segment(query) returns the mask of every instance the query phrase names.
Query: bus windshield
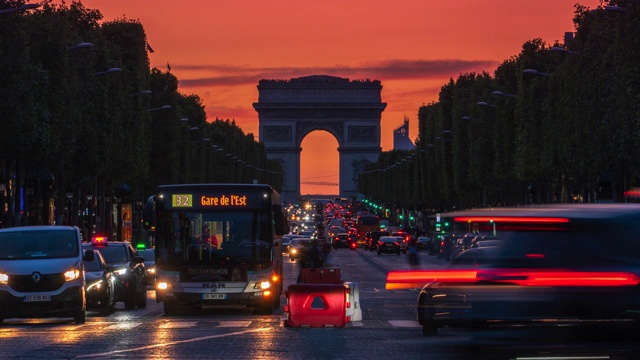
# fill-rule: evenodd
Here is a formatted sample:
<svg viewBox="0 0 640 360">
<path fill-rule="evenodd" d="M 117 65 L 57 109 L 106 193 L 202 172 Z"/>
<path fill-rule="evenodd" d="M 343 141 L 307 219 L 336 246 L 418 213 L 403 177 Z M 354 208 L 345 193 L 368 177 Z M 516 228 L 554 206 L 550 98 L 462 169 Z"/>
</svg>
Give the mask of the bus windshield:
<svg viewBox="0 0 640 360">
<path fill-rule="evenodd" d="M 156 265 L 163 266 L 168 269 L 188 265 L 242 265 L 249 269 L 258 269 L 271 266 L 273 240 L 271 236 L 271 231 L 266 224 L 270 224 L 266 212 L 257 210 L 246 210 L 240 211 L 226 210 L 201 212 L 186 210 L 172 210 L 159 213 L 159 222 L 156 228 Z"/>
</svg>

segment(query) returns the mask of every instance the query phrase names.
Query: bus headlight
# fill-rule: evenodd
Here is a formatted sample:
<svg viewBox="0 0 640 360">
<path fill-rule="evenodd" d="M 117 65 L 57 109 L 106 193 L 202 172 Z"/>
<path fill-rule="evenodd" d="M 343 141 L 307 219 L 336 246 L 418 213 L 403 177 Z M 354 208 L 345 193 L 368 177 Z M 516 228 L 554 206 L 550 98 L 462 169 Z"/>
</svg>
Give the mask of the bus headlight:
<svg viewBox="0 0 640 360">
<path fill-rule="evenodd" d="M 254 289 L 267 289 L 271 287 L 271 285 L 269 281 L 260 281 L 262 282 L 258 282 L 254 285 Z"/>
</svg>

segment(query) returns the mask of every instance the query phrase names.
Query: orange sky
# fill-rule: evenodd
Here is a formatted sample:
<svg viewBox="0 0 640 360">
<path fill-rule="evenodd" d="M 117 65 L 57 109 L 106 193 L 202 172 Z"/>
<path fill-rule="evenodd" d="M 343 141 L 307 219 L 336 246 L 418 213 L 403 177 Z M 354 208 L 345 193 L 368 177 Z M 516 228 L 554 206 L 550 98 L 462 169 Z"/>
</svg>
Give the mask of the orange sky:
<svg viewBox="0 0 640 360">
<path fill-rule="evenodd" d="M 575 2 L 595 9 L 601 0 L 271 0 L 81 0 L 85 7 L 100 10 L 107 21 L 123 18 L 139 20 L 144 27 L 149 43 L 155 52 L 149 54 L 152 66 L 166 71 L 168 62 L 179 81 L 179 90 L 186 94 L 198 94 L 203 100 L 208 118 L 234 119 L 243 130 L 258 137 L 258 116 L 252 105 L 258 98 L 257 83 L 262 79 L 284 79 L 312 75 L 329 75 L 355 79 L 367 78 L 380 80 L 383 86 L 382 101 L 388 104 L 381 121 L 382 150 L 392 150 L 394 128 L 402 125 L 405 114 L 410 119 L 410 138 L 415 139 L 417 132 L 417 112 L 422 104 L 436 101 L 440 87 L 463 72 L 493 71 L 503 61 L 517 54 L 525 41 L 539 37 L 548 43 L 563 39 L 565 31 L 575 31 L 572 22 Z M 301 181 L 338 182 L 338 165 L 337 140 L 325 132 L 314 132 L 302 141 Z M 337 187 L 303 185 L 302 194 L 337 194 Z"/>
</svg>

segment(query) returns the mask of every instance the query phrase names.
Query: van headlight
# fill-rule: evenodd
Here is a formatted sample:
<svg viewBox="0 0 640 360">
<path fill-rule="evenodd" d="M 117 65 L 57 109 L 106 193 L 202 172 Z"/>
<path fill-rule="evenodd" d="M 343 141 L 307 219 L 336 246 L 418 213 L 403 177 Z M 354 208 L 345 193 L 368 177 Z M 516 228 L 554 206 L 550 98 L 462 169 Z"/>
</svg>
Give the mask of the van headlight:
<svg viewBox="0 0 640 360">
<path fill-rule="evenodd" d="M 65 279 L 65 281 L 72 281 L 78 279 L 80 276 L 80 270 L 76 269 L 70 269 L 64 273 Z"/>
</svg>

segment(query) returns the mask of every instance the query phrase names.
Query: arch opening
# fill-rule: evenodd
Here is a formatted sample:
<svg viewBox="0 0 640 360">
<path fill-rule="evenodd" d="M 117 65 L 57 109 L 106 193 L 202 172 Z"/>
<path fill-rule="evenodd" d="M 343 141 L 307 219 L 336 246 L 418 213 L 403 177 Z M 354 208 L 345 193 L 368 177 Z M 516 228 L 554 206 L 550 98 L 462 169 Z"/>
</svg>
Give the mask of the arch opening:
<svg viewBox="0 0 640 360">
<path fill-rule="evenodd" d="M 300 191 L 301 195 L 339 195 L 339 190 L 340 168 L 338 148 L 339 145 L 338 140 L 333 134 L 325 130 L 315 130 L 304 136 L 301 143 L 300 166 Z"/>
</svg>

